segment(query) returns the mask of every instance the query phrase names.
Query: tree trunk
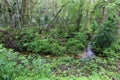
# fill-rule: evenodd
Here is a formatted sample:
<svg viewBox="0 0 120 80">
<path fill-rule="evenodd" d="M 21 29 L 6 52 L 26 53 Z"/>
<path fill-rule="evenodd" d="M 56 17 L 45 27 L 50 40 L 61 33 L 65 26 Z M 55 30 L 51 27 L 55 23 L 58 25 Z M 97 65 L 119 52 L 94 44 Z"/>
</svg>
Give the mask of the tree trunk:
<svg viewBox="0 0 120 80">
<path fill-rule="evenodd" d="M 18 25 L 20 29 L 21 27 L 21 15 L 20 11 L 19 2 L 20 1 L 16 0 L 16 5 L 17 9 L 16 7 L 18 14 L 17 12 L 18 16 Z"/>
<path fill-rule="evenodd" d="M 80 4 L 79 8 L 78 19 L 76 21 L 76 27 L 77 25 L 76 31 L 79 31 L 80 26 L 82 18 L 83 7 L 84 5 L 84 1 L 81 1 Z"/>
<path fill-rule="evenodd" d="M 120 28 L 120 10 L 118 13 L 118 23 L 117 30 L 117 34 L 119 34 Z"/>
<path fill-rule="evenodd" d="M 9 0 L 4 0 L 4 2 L 7 8 L 9 16 L 11 23 L 12 28 L 15 28 L 15 23 L 14 14 L 15 14 L 12 8 L 12 5 L 11 5 Z"/>
<path fill-rule="evenodd" d="M 103 7 L 103 12 L 102 19 L 101 23 L 104 23 L 106 21 L 107 13 L 108 12 L 106 7 Z"/>
<path fill-rule="evenodd" d="M 30 20 L 29 21 L 30 17 L 30 0 L 22 0 L 21 15 L 22 13 L 21 17 L 22 15 L 22 22 L 23 26 L 27 25 L 28 24 Z"/>
<path fill-rule="evenodd" d="M 91 8 L 94 1 L 95 0 L 90 0 L 89 3 L 88 7 L 87 20 L 87 30 L 88 32 L 90 28 L 90 24 L 91 22 L 90 23 L 91 19 Z"/>
<path fill-rule="evenodd" d="M 103 11 L 102 14 L 103 12 L 102 19 L 101 23 L 104 23 L 105 22 L 107 17 L 108 11 L 106 7 L 107 6 L 103 7 Z M 112 2 L 110 1 L 112 0 L 107 0 L 108 3 Z"/>
</svg>

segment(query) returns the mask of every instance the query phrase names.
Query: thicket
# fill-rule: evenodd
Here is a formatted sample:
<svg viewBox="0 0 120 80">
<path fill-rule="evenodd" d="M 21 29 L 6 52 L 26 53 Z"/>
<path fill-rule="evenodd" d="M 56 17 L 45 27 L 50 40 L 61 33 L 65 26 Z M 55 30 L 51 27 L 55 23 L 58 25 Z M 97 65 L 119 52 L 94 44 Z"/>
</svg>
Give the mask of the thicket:
<svg viewBox="0 0 120 80">
<path fill-rule="evenodd" d="M 120 29 L 115 27 L 118 25 L 119 27 L 119 17 L 118 19 L 119 13 L 119 0 L 113 1 L 103 1 L 105 0 L 99 1 L 94 1 L 93 3 L 86 0 L 75 1 L 65 0 L 60 1 L 56 2 L 56 0 L 53 4 L 52 0 L 50 1 L 34 1 L 30 3 L 27 1 L 19 0 L 21 1 L 12 1 L 8 2 L 0 1 L 1 3 L 0 7 L 1 7 L 0 11 L 2 16 L 0 17 L 2 26 L 12 26 L 11 30 L 7 29 L 6 33 L 0 30 L 1 34 L 1 43 L 5 43 L 7 47 L 16 48 L 17 50 L 24 51 L 31 51 L 37 53 L 42 53 L 40 52 L 56 54 L 71 53 L 78 53 L 86 49 L 88 43 L 91 42 L 93 45 L 93 49 L 98 53 L 103 53 L 107 51 L 106 49 L 112 45 L 114 41 L 114 44 L 119 46 L 118 39 L 116 39 L 117 41 L 113 40 L 113 39 L 117 38 L 118 32 L 117 34 L 117 29 Z M 30 7 L 30 4 L 33 4 L 33 8 Z M 37 5 L 38 3 L 42 4 L 46 4 L 44 5 Z M 119 51 L 119 47 L 115 49 L 118 49 L 118 50 L 115 51 Z M 47 7 L 52 6 L 49 8 Z M 5 3 L 6 5 L 3 4 Z M 8 13 L 9 15 L 6 14 Z"/>
<path fill-rule="evenodd" d="M 21 30 L 20 30 L 16 33 L 13 31 L 9 31 L 11 35 L 10 34 L 10 38 L 13 40 L 6 39 L 6 37 L 4 37 L 9 35 L 9 33 L 4 35 L 0 34 L 3 36 L 3 40 L 1 37 L 1 42 L 6 42 L 6 45 L 11 45 L 12 48 L 17 49 L 20 51 L 28 51 L 36 53 L 43 53 L 57 55 L 68 53 L 75 53 L 75 54 L 80 52 L 84 50 L 85 50 L 86 47 L 88 42 L 87 41 L 87 35 L 84 33 L 80 32 L 64 33 L 66 32 L 60 33 L 59 34 L 56 28 L 56 31 L 53 31 L 53 30 L 47 33 L 39 33 L 39 28 L 34 28 L 30 29 L 27 27 L 25 28 Z M 16 42 L 13 44 L 9 44 L 9 42 Z M 12 46 L 12 45 L 16 45 L 17 46 Z"/>
<path fill-rule="evenodd" d="M 119 38 L 120 40 L 119 35 L 120 35 L 119 32 L 118 28 L 116 24 L 117 24 L 117 20 L 114 19 L 116 19 L 114 15 L 114 18 L 113 16 L 109 16 L 111 17 L 108 17 L 107 21 L 99 27 L 98 32 L 97 30 L 96 36 L 93 41 L 93 45 L 96 52 L 101 53 L 103 53 L 105 55 L 109 55 L 113 53 L 116 53 L 117 50 L 119 53 L 120 49 L 119 45 L 120 47 Z"/>
<path fill-rule="evenodd" d="M 15 1 L 4 1 L 0 0 L 0 11 L 1 16 L 0 18 L 1 22 L 0 27 L 1 25 L 0 34 L 0 43 L 4 43 L 6 47 L 12 48 L 18 51 L 29 51 L 35 53 L 43 53 L 56 55 L 70 53 L 75 54 L 85 51 L 89 42 L 90 44 L 91 42 L 93 51 L 98 55 L 103 53 L 104 55 L 108 55 L 114 53 L 119 53 L 120 49 L 119 30 L 119 26 L 120 22 L 119 13 L 120 12 L 119 7 L 120 1 L 118 0 L 107 0 L 100 0 L 102 1 L 97 0 L 92 2 L 91 0 L 63 0 L 59 1 L 59 0 L 55 1 L 53 0 L 30 1 L 19 0 Z"/>
</svg>

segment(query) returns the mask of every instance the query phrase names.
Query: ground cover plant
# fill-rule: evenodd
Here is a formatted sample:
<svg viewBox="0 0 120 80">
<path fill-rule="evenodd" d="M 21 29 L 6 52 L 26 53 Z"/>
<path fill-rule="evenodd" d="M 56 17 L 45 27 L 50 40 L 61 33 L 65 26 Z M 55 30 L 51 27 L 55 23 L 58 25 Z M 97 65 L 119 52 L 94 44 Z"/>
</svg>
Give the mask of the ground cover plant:
<svg viewBox="0 0 120 80">
<path fill-rule="evenodd" d="M 120 67 L 120 0 L 0 0 L 0 80 L 120 80 Z"/>
<path fill-rule="evenodd" d="M 14 50 L 4 48 L 1 44 L 0 47 L 0 67 L 0 78 L 3 80 L 36 80 L 34 79 L 41 80 L 39 79 L 46 80 L 74 80 L 72 79 L 79 80 L 96 80 L 94 79 L 101 80 L 118 80 L 120 79 L 119 75 L 120 71 L 120 57 L 117 56 L 119 55 L 114 55 L 114 57 L 109 58 L 105 58 L 97 57 L 97 58 L 87 62 L 82 62 L 84 61 L 74 59 L 74 58 L 69 56 L 63 57 L 62 56 L 58 58 L 58 57 L 51 58 L 47 57 L 44 56 L 44 58 L 39 55 L 23 55 L 19 53 L 12 51 Z M 102 59 L 102 63 L 101 61 Z"/>
</svg>

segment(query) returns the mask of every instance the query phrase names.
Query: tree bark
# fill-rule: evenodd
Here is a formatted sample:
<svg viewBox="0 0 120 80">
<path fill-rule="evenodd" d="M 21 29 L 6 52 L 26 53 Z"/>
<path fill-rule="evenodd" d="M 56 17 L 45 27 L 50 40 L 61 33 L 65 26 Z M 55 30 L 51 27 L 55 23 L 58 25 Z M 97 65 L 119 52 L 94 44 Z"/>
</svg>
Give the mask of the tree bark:
<svg viewBox="0 0 120 80">
<path fill-rule="evenodd" d="M 103 7 L 103 12 L 102 19 L 101 23 L 104 23 L 106 20 L 107 14 L 108 12 L 106 7 Z"/>
<path fill-rule="evenodd" d="M 28 24 L 30 20 L 29 21 L 30 17 L 29 14 L 30 16 L 30 0 L 22 0 L 21 15 L 22 13 L 21 17 L 22 15 L 22 22 L 23 26 L 27 25 Z"/>
<path fill-rule="evenodd" d="M 78 31 L 79 30 L 82 18 L 83 7 L 84 5 L 84 1 L 80 2 L 78 17 L 78 19 L 76 21 L 76 27 L 77 25 L 76 31 Z"/>
<path fill-rule="evenodd" d="M 21 27 L 21 16 L 19 4 L 18 0 L 16 0 L 16 3 L 18 15 L 18 25 L 20 29 Z"/>
<path fill-rule="evenodd" d="M 91 18 L 91 7 L 94 1 L 95 0 L 90 0 L 89 3 L 88 7 L 87 20 L 87 29 L 89 32 Z"/>
<path fill-rule="evenodd" d="M 13 10 L 12 5 L 11 5 L 9 0 L 4 0 L 4 2 L 7 8 L 9 16 L 11 23 L 12 28 L 15 28 L 15 23 L 14 14 L 15 14 Z"/>
</svg>

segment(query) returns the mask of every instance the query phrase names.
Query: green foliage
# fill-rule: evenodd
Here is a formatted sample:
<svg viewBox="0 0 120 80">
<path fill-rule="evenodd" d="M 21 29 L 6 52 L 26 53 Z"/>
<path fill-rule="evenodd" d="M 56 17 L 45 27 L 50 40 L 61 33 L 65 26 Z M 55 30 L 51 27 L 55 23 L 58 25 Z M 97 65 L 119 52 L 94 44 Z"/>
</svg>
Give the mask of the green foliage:
<svg viewBox="0 0 120 80">
<path fill-rule="evenodd" d="M 57 55 L 57 54 L 72 53 L 78 53 L 84 50 L 88 42 L 86 36 L 85 34 L 84 36 L 84 32 L 90 32 L 91 35 L 93 30 L 93 32 L 98 30 L 97 36 L 94 40 L 94 44 L 93 46 L 96 52 L 105 53 L 107 52 L 106 48 L 108 48 L 114 40 L 114 38 L 117 36 L 113 36 L 116 30 L 114 30 L 114 26 L 116 26 L 112 20 L 115 18 L 116 20 L 116 17 L 111 17 L 111 21 L 106 18 L 109 16 L 118 16 L 119 18 L 119 5 L 120 1 L 118 0 L 114 0 L 110 1 L 106 0 L 95 0 L 91 1 L 87 0 L 40 0 L 33 1 L 35 0 L 29 1 L 19 0 L 18 3 L 14 0 L 11 0 L 9 6 L 4 4 L 6 3 L 5 2 L 1 0 L 0 9 L 1 14 L 0 18 L 1 22 L 0 26 L 4 27 L 9 25 L 11 27 L 14 22 L 15 26 L 15 27 L 10 29 L 14 32 L 17 32 L 16 29 L 21 28 L 20 32 L 19 32 L 15 35 L 9 36 L 10 38 L 9 37 L 10 46 L 17 46 L 14 44 L 18 43 L 17 44 L 21 50 L 22 51 L 29 51 L 37 53 L 43 52 L 44 53 L 51 53 Z M 102 19 L 104 16 L 106 19 L 105 23 L 101 25 Z M 70 33 L 74 33 L 75 31 L 75 35 L 69 38 L 65 38 L 68 36 L 72 34 Z M 0 42 L 4 41 L 3 36 L 2 37 L 0 33 Z M 35 30 L 35 25 L 40 27 L 38 28 L 42 29 L 40 31 L 36 29 Z M 117 48 L 115 47 L 120 45 L 116 43 L 113 48 Z M 65 39 L 67 41 L 58 41 L 61 39 Z M 25 29 L 26 26 L 30 26 L 28 29 L 28 27 Z M 107 10 L 105 12 L 104 8 L 105 9 Z M 50 38 L 52 39 L 50 41 L 49 37 Z M 11 8 L 9 11 L 9 7 Z M 11 18 L 13 15 L 13 19 Z M 106 12 L 107 14 L 103 13 Z M 10 33 L 12 32 L 7 31 Z M 7 15 L 10 14 L 12 15 Z M 9 43 L 6 43 L 8 44 L 7 47 Z"/>
<path fill-rule="evenodd" d="M 31 29 L 24 29 L 20 31 L 16 37 L 17 41 L 18 39 L 17 44 L 20 48 L 22 50 L 26 49 L 27 46 L 28 48 L 28 44 L 32 41 L 34 40 L 35 34 L 35 30 Z"/>
<path fill-rule="evenodd" d="M 104 51 L 105 54 L 107 54 L 107 56 L 111 57 L 110 56 L 113 56 L 115 53 L 118 53 L 118 54 L 120 53 L 120 34 L 119 29 L 117 34 L 115 40 L 112 42 L 112 44 L 107 48 Z M 114 53 L 114 54 L 113 53 Z"/>
<path fill-rule="evenodd" d="M 60 45 L 58 44 L 60 43 L 55 43 L 57 42 L 50 44 L 51 45 L 50 48 L 50 52 L 54 54 L 55 55 L 60 55 L 64 54 L 65 51 L 65 47 Z"/>
<path fill-rule="evenodd" d="M 81 51 L 85 50 L 87 43 L 86 44 L 87 40 L 87 36 L 83 33 L 79 32 L 74 33 L 74 36 L 71 38 L 67 39 L 65 46 L 66 46 L 66 51 L 69 53 L 79 53 Z"/>
<path fill-rule="evenodd" d="M 15 58 L 16 52 L 15 54 L 11 54 L 14 52 L 10 49 L 8 50 L 3 47 L 4 46 L 0 44 L 0 71 L 1 75 L 0 73 L 0 79 L 5 80 L 7 80 L 11 78 L 14 72 L 15 72 L 14 67 L 16 64 L 15 62 L 10 62 Z"/>
<path fill-rule="evenodd" d="M 41 38 L 37 39 L 35 38 L 34 40 L 29 43 L 27 49 L 28 47 L 28 51 L 31 51 L 36 53 L 41 52 L 49 52 L 50 48 L 50 44 L 49 44 L 47 39 L 39 39 Z"/>
<path fill-rule="evenodd" d="M 27 57 L 22 55 L 18 56 L 19 54 L 15 52 L 14 52 L 10 49 L 8 49 L 4 48 L 1 44 L 0 46 L 0 79 L 3 80 L 19 80 L 23 79 L 21 80 L 25 79 L 26 80 L 27 78 L 30 79 L 34 79 L 38 78 L 37 79 L 41 78 L 52 77 L 52 74 L 50 71 L 50 64 L 44 64 L 45 62 L 45 60 L 44 60 L 39 57 L 36 59 L 32 58 L 34 57 L 28 56 Z M 50 72 L 51 74 L 49 74 Z"/>
<path fill-rule="evenodd" d="M 18 41 L 18 45 L 21 49 L 21 50 L 25 51 L 23 50 L 25 49 L 29 51 L 36 52 L 42 52 L 43 50 L 47 52 L 48 50 L 46 49 L 49 49 L 49 45 L 47 39 L 42 38 L 44 39 L 40 38 L 42 37 L 36 32 L 38 31 L 34 31 L 37 29 L 27 29 L 29 28 L 25 29 L 22 31 L 20 33 L 17 37 Z"/>
<path fill-rule="evenodd" d="M 70 57 L 60 57 L 56 59 L 57 58 L 49 59 L 44 59 L 42 58 L 38 55 L 27 55 L 27 56 L 20 54 L 16 52 L 13 52 L 13 50 L 4 48 L 3 45 L 0 45 L 0 79 L 3 80 L 40 80 L 38 79 L 45 80 L 57 80 L 55 79 L 64 80 L 68 79 L 70 80 L 74 80 L 72 79 L 79 80 L 79 79 L 86 80 L 96 80 L 94 79 L 101 80 L 109 80 L 113 79 L 118 80 L 120 79 L 119 74 L 116 72 L 117 66 L 119 70 L 119 65 L 115 65 L 117 64 L 117 60 L 119 60 L 119 55 L 106 59 L 100 58 L 98 57 L 94 60 L 89 61 L 85 63 L 86 62 L 81 62 L 80 60 L 76 60 Z M 66 69 L 64 70 L 62 70 L 62 66 L 65 65 L 66 67 Z M 58 76 L 57 77 L 56 72 L 58 72 Z"/>
<path fill-rule="evenodd" d="M 19 47 L 22 51 L 29 51 L 37 53 L 50 53 L 54 55 L 58 55 L 64 53 L 65 49 L 63 45 L 62 47 L 59 42 L 53 38 L 46 38 L 48 37 L 44 36 L 43 35 L 38 33 L 36 29 L 27 29 L 29 28 L 25 29 L 19 33 L 16 39 L 17 39 L 17 43 Z"/>
<path fill-rule="evenodd" d="M 0 42 L 1 44 L 4 40 L 3 34 L 4 33 L 0 32 Z"/>
<path fill-rule="evenodd" d="M 6 47 L 10 47 L 16 50 L 20 48 L 21 51 L 26 52 L 38 53 L 39 54 L 28 55 L 26 56 L 13 51 L 14 50 L 4 48 L 3 45 L 0 44 L 0 80 L 120 80 L 119 70 L 120 48 L 120 27 L 119 29 L 120 23 L 116 23 L 119 18 L 120 14 L 119 3 L 120 5 L 120 0 L 29 0 L 31 1 L 23 0 L 0 0 L 0 24 L 5 32 L 1 31 L 3 29 L 0 29 L 0 43 L 4 43 Z M 82 52 L 85 50 L 89 42 L 91 42 L 92 46 L 96 53 L 107 55 L 106 57 L 97 57 L 87 62 L 82 62 L 81 60 L 77 60 L 70 57 L 64 56 L 65 53 L 73 53 L 66 55 L 70 55 Z M 40 53 L 56 55 L 58 56 L 51 59 L 45 59 L 40 57 Z M 90 40 L 87 35 L 88 32 L 92 37 Z M 5 29 L 5 27 L 9 27 L 9 29 Z M 7 1 L 9 1 L 10 4 L 7 4 Z M 103 18 L 105 18 L 105 22 L 101 23 L 104 21 Z M 59 54 L 63 57 L 58 57 Z"/>
<path fill-rule="evenodd" d="M 117 26 L 116 28 L 116 23 L 113 19 L 112 21 L 112 18 L 108 18 L 107 22 L 106 22 L 101 26 L 100 27 L 96 36 L 94 40 L 93 46 L 94 44 L 94 49 L 98 52 L 103 53 L 104 50 L 110 46 L 111 46 L 112 42 L 114 42 L 114 41 L 116 37 L 116 32 Z"/>
</svg>

